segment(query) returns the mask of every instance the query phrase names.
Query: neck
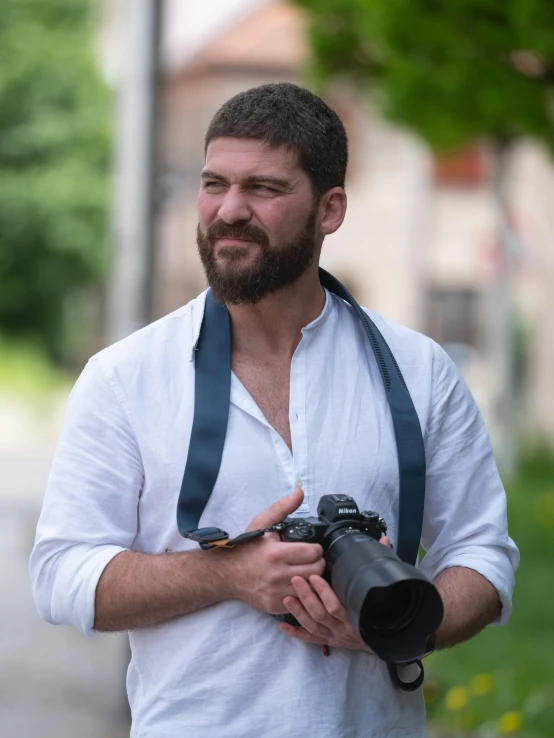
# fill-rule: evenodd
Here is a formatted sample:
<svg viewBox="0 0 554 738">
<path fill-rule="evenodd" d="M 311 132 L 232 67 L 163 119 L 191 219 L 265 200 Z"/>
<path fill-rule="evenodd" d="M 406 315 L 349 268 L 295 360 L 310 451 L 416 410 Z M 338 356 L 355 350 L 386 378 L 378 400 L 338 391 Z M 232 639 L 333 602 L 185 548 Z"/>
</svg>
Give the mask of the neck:
<svg viewBox="0 0 554 738">
<path fill-rule="evenodd" d="M 269 295 L 254 305 L 227 305 L 231 318 L 232 344 L 234 353 L 256 356 L 262 354 L 291 359 L 302 337 L 301 329 L 317 318 L 322 311 L 325 303 L 325 293 L 320 283 L 317 268 L 310 268 L 292 285 Z"/>
</svg>

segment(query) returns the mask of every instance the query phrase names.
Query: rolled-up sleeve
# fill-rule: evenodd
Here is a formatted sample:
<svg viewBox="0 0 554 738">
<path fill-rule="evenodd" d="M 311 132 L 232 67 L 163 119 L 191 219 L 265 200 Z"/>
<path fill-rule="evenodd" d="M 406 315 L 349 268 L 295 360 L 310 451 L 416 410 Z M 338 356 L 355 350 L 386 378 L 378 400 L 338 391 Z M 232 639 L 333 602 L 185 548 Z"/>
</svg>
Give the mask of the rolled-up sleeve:
<svg viewBox="0 0 554 738">
<path fill-rule="evenodd" d="M 506 496 L 496 465 L 488 433 L 481 415 L 471 394 L 460 374 L 443 350 L 435 346 L 433 381 L 433 404 L 430 423 L 426 435 L 427 479 L 422 544 L 426 552 L 421 563 L 421 570 L 432 580 L 444 569 L 457 566 L 473 569 L 486 578 L 497 590 L 502 606 L 501 615 L 494 624 L 504 624 L 510 616 L 515 572 L 519 563 L 518 549 L 508 535 L 507 522 Z"/>
<path fill-rule="evenodd" d="M 96 587 L 104 568 L 119 553 L 130 548 L 137 532 L 137 509 L 144 476 L 140 453 L 127 411 L 123 394 L 105 375 L 97 359 L 93 358 L 86 366 L 70 396 L 60 437 L 54 458 L 30 562 L 30 572 L 34 597 L 40 616 L 54 624 L 72 625 L 87 635 L 94 635 L 95 603 Z"/>
</svg>

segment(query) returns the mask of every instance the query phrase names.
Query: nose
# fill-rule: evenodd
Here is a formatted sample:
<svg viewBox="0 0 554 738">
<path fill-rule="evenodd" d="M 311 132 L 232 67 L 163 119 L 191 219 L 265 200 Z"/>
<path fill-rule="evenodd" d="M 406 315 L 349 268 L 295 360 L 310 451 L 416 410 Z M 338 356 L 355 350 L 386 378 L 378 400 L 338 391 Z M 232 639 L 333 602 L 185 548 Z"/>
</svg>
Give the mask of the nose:
<svg viewBox="0 0 554 738">
<path fill-rule="evenodd" d="M 246 193 L 241 190 L 240 186 L 236 185 L 232 185 L 226 192 L 224 196 L 218 211 L 219 218 L 226 223 L 230 224 L 241 221 L 249 221 L 252 214 L 248 202 Z"/>
</svg>

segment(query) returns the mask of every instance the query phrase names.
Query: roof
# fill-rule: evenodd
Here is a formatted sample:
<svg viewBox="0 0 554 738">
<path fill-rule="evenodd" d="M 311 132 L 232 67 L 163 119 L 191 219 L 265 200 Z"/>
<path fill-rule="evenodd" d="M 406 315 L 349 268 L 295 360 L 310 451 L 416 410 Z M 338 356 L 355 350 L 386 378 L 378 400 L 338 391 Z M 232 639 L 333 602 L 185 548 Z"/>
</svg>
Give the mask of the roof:
<svg viewBox="0 0 554 738">
<path fill-rule="evenodd" d="M 304 16 L 298 8 L 283 2 L 270 2 L 258 7 L 205 45 L 188 66 L 245 67 L 253 68 L 298 70 L 307 60 L 308 50 L 304 35 Z"/>
<path fill-rule="evenodd" d="M 165 0 L 162 35 L 162 56 L 165 70 L 171 74 L 179 73 L 191 66 L 205 65 L 248 66 L 267 68 L 296 68 L 306 59 L 307 51 L 303 36 L 303 20 L 301 11 L 281 0 L 210 0 L 206 3 L 195 0 Z M 126 0 L 104 0 L 104 14 L 100 38 L 100 51 L 106 76 L 112 79 L 117 78 L 121 62 L 127 7 Z"/>
</svg>

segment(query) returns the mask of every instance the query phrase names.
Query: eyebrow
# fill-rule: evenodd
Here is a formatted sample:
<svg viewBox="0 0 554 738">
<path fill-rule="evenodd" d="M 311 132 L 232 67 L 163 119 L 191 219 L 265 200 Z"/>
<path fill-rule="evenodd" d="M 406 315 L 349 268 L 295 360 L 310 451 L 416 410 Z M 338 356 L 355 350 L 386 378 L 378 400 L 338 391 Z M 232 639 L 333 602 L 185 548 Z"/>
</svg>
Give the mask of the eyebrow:
<svg viewBox="0 0 554 738">
<path fill-rule="evenodd" d="M 274 185 L 283 189 L 291 189 L 292 185 L 288 180 L 276 177 L 264 175 L 258 175 L 254 176 L 246 177 L 245 183 L 246 185 L 259 184 L 257 183 Z"/>
<path fill-rule="evenodd" d="M 292 186 L 291 182 L 285 179 L 267 175 L 255 175 L 247 177 L 244 181 L 244 183 L 247 187 L 253 184 L 264 184 L 273 185 L 281 188 L 285 190 L 291 190 Z M 204 170 L 201 175 L 201 179 L 214 179 L 219 181 L 226 182 L 226 178 L 222 175 L 210 170 Z"/>
<path fill-rule="evenodd" d="M 208 170 L 204 170 L 201 174 L 201 179 L 214 179 L 222 181 L 226 181 L 225 177 L 215 172 Z"/>
</svg>

